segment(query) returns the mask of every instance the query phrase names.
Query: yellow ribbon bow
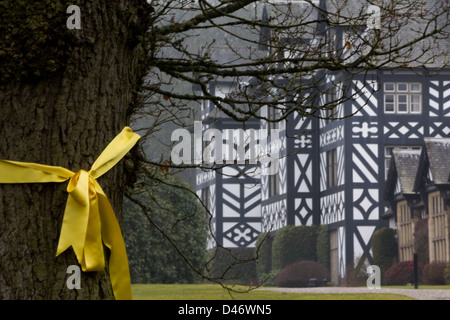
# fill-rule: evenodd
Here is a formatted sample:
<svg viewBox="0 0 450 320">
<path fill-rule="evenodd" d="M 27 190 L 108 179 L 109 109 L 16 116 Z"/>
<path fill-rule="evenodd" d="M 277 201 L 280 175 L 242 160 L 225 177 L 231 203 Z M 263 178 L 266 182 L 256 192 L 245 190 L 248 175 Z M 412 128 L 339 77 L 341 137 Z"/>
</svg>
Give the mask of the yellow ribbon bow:
<svg viewBox="0 0 450 320">
<path fill-rule="evenodd" d="M 96 160 L 89 172 L 82 170 L 76 173 L 61 167 L 14 161 L 0 160 L 0 183 L 30 183 L 63 182 L 70 179 L 67 189 L 68 195 L 56 256 L 72 246 L 78 261 L 84 271 L 102 271 L 105 267 L 102 241 L 111 250 L 109 265 L 111 282 L 116 299 L 131 299 L 131 286 L 128 262 L 124 243 L 119 225 L 111 205 L 102 189 L 96 180 L 121 160 L 140 138 L 138 134 L 134 133 L 131 128 L 125 127 L 120 134 L 115 137 Z"/>
</svg>

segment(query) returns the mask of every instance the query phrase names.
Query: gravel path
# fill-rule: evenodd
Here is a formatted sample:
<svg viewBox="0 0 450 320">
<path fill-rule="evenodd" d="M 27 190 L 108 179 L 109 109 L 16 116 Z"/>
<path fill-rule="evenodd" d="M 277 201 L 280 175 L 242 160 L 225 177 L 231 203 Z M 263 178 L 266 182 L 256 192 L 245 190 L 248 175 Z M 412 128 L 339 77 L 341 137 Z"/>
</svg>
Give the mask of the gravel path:
<svg viewBox="0 0 450 320">
<path fill-rule="evenodd" d="M 450 300 L 450 290 L 426 289 L 404 289 L 396 289 L 388 288 L 374 289 L 351 287 L 317 287 L 313 288 L 261 288 L 257 290 L 269 290 L 290 293 L 288 292 L 297 293 L 316 293 L 329 294 L 352 293 L 385 293 L 398 294 L 408 296 L 413 298 L 417 300 Z"/>
</svg>

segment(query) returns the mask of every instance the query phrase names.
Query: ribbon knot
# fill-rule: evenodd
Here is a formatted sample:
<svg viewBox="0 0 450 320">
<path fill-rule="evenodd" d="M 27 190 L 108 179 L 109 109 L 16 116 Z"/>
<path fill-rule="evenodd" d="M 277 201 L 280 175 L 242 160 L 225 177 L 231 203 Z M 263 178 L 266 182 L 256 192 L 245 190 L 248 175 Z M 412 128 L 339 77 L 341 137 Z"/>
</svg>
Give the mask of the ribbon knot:
<svg viewBox="0 0 450 320">
<path fill-rule="evenodd" d="M 97 159 L 89 172 L 81 170 L 76 173 L 61 167 L 51 166 L 14 161 L 0 160 L 0 183 L 30 183 L 63 182 L 69 180 L 67 188 L 68 195 L 56 256 L 62 253 L 71 246 L 83 271 L 102 271 L 105 267 L 103 244 L 109 248 L 111 253 L 109 262 L 111 282 L 116 299 L 131 299 L 131 286 L 129 270 L 125 247 L 120 228 L 110 203 L 96 179 L 105 173 L 121 160 L 141 137 L 126 126 L 119 135 L 114 138 Z"/>
<path fill-rule="evenodd" d="M 101 271 L 105 268 L 103 247 L 101 235 L 101 223 L 97 192 L 95 186 L 95 181 L 86 170 L 81 170 L 70 178 L 67 190 L 69 194 L 64 215 L 64 219 L 57 251 L 57 255 L 65 251 L 68 247 L 72 246 L 83 271 Z"/>
<path fill-rule="evenodd" d="M 67 187 L 67 191 L 74 199 L 80 206 L 86 207 L 90 204 L 85 201 L 91 197 L 91 193 L 95 197 L 95 190 L 90 186 L 92 185 L 91 178 L 88 173 L 84 170 L 80 170 L 80 171 L 73 175 L 70 179 Z M 86 191 L 88 192 L 88 196 L 86 195 Z"/>
</svg>

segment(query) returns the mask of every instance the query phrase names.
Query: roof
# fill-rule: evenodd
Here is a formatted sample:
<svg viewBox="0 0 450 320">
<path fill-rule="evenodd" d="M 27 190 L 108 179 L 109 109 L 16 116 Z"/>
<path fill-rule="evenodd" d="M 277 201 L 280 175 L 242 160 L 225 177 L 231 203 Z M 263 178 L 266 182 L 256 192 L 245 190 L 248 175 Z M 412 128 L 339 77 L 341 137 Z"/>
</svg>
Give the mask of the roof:
<svg viewBox="0 0 450 320">
<path fill-rule="evenodd" d="M 375 35 L 373 30 L 362 31 L 375 16 L 374 11 L 370 12 L 370 7 L 378 7 L 380 16 L 378 34 L 382 44 L 381 51 L 388 53 L 388 54 L 376 56 L 377 64 L 386 68 L 403 66 L 409 68 L 417 67 L 440 68 L 449 65 L 450 42 L 448 38 L 448 32 L 450 32 L 450 22 L 448 18 L 448 10 L 442 0 L 425 0 L 415 5 L 407 5 L 401 2 L 396 3 L 394 9 L 391 1 L 332 0 L 313 1 L 313 5 L 305 1 L 297 1 L 288 6 L 289 14 L 295 17 L 297 12 L 303 12 L 302 19 L 302 24 L 312 20 L 319 20 L 315 30 L 305 29 L 303 33 L 310 33 L 315 37 L 320 36 L 332 27 L 343 27 L 349 35 L 349 41 L 357 41 L 355 36 L 365 38 L 365 40 L 371 42 Z M 410 43 L 411 41 L 420 39 L 425 34 L 430 34 L 443 27 L 445 27 L 442 33 L 436 39 L 431 37 Z M 359 51 L 363 54 L 373 49 L 369 46 L 359 44 Z M 400 49 L 399 51 L 389 54 L 388 51 Z M 396 57 L 393 62 L 392 54 Z"/>
<path fill-rule="evenodd" d="M 402 195 L 415 194 L 415 185 L 416 173 L 418 169 L 421 157 L 421 150 L 408 150 L 394 149 L 389 167 L 384 195 L 384 199 L 390 201 L 397 195 Z"/>
<path fill-rule="evenodd" d="M 425 138 L 425 151 L 429 162 L 429 166 L 431 174 L 432 182 L 435 184 L 445 184 L 449 183 L 450 165 L 450 138 Z"/>
<path fill-rule="evenodd" d="M 420 156 L 421 152 L 420 150 L 394 150 L 393 155 L 395 162 L 397 173 L 397 179 L 400 186 L 402 194 L 410 194 L 414 193 L 414 187 L 415 177 L 419 163 Z"/>
<path fill-rule="evenodd" d="M 316 41 L 325 35 L 330 28 L 339 27 L 344 28 L 349 37 L 355 41 L 354 48 L 358 46 L 361 52 L 372 49 L 366 45 L 362 45 L 357 37 L 368 39 L 374 36 L 374 30 L 362 30 L 366 28 L 368 20 L 371 15 L 367 12 L 371 1 L 349 0 L 269 0 L 265 2 L 252 4 L 232 14 L 236 19 L 227 16 L 213 21 L 218 25 L 224 24 L 220 28 L 202 29 L 193 33 L 197 35 L 189 38 L 189 48 L 197 48 L 210 49 L 212 61 L 222 64 L 235 64 L 250 59 L 261 58 L 268 55 L 257 51 L 267 49 L 269 44 L 269 37 L 283 35 Z M 447 16 L 448 12 L 439 5 L 440 0 L 427 0 L 422 3 L 420 8 L 409 8 L 399 3 L 394 11 L 395 17 L 385 17 L 392 10 L 390 1 L 380 1 L 381 23 L 380 36 L 383 40 L 383 51 L 388 52 L 389 48 L 401 46 L 416 38 L 422 36 L 424 31 L 431 32 L 431 28 L 438 27 L 450 24 Z M 408 68 L 416 66 L 439 67 L 448 66 L 450 43 L 449 39 L 442 35 L 440 40 L 426 39 L 412 45 L 402 48 L 398 56 L 394 53 L 377 56 L 377 64 L 387 68 L 400 65 Z M 241 24 L 233 25 L 241 19 L 258 22 L 260 27 L 250 30 Z M 290 29 L 275 29 L 276 25 L 286 27 L 290 25 L 296 26 Z M 438 18 L 430 23 L 429 18 L 439 13 Z M 390 61 L 392 54 L 396 56 L 395 63 Z M 445 31 L 450 32 L 450 25 Z M 415 65 L 411 63 L 416 57 Z M 409 10 L 402 15 L 401 11 Z"/>
</svg>

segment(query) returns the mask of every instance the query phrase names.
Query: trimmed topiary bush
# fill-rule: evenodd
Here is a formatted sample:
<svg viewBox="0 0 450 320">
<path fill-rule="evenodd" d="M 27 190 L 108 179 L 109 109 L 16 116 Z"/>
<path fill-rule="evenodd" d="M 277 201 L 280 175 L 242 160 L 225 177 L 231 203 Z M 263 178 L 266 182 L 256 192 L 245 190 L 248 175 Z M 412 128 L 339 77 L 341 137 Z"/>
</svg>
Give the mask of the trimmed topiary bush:
<svg viewBox="0 0 450 320">
<path fill-rule="evenodd" d="M 329 270 L 330 268 L 330 240 L 328 228 L 328 225 L 324 224 L 319 226 L 316 248 L 317 256 L 317 262 L 321 263 L 321 264 Z"/>
<path fill-rule="evenodd" d="M 259 284 L 259 285 L 266 286 L 276 286 L 275 281 L 276 278 L 280 272 L 280 270 L 273 270 L 265 274 L 261 275 L 262 276 L 258 278 Z"/>
<path fill-rule="evenodd" d="M 273 276 L 270 275 L 272 268 L 272 252 L 273 236 L 270 236 L 268 232 L 264 232 L 259 234 L 255 246 L 255 252 L 254 256 L 257 258 L 255 262 L 256 264 L 256 269 L 257 277 L 259 281 L 259 284 L 268 285 L 267 283 L 270 281 L 273 282 Z M 268 279 L 271 278 L 272 280 Z"/>
<path fill-rule="evenodd" d="M 382 272 L 387 270 L 398 261 L 398 253 L 396 235 L 396 231 L 388 227 L 384 227 L 374 232 L 372 240 L 373 264 L 379 266 Z"/>
<path fill-rule="evenodd" d="M 443 262 L 433 262 L 431 263 L 426 265 L 423 269 L 423 280 L 424 284 L 431 285 L 444 285 L 445 283 L 445 270 L 447 266 L 447 263 Z"/>
<path fill-rule="evenodd" d="M 320 283 L 324 279 L 328 278 L 328 270 L 324 266 L 317 262 L 313 261 L 299 261 L 285 267 L 277 276 L 274 281 L 276 286 L 281 287 L 307 287 L 310 279 L 313 278 L 317 279 Z"/>
<path fill-rule="evenodd" d="M 316 226 L 287 226 L 277 230 L 277 232 L 273 242 L 272 253 L 272 268 L 276 270 L 281 270 L 288 265 L 301 260 L 310 260 L 317 261 L 316 250 L 318 227 Z"/>
<path fill-rule="evenodd" d="M 395 264 L 386 271 L 384 276 L 385 284 L 388 285 L 406 285 L 409 283 L 413 283 L 414 279 L 414 265 L 413 261 L 402 261 L 396 264 Z M 422 277 L 422 266 L 419 262 L 418 266 L 419 270 L 419 282 Z"/>
</svg>

